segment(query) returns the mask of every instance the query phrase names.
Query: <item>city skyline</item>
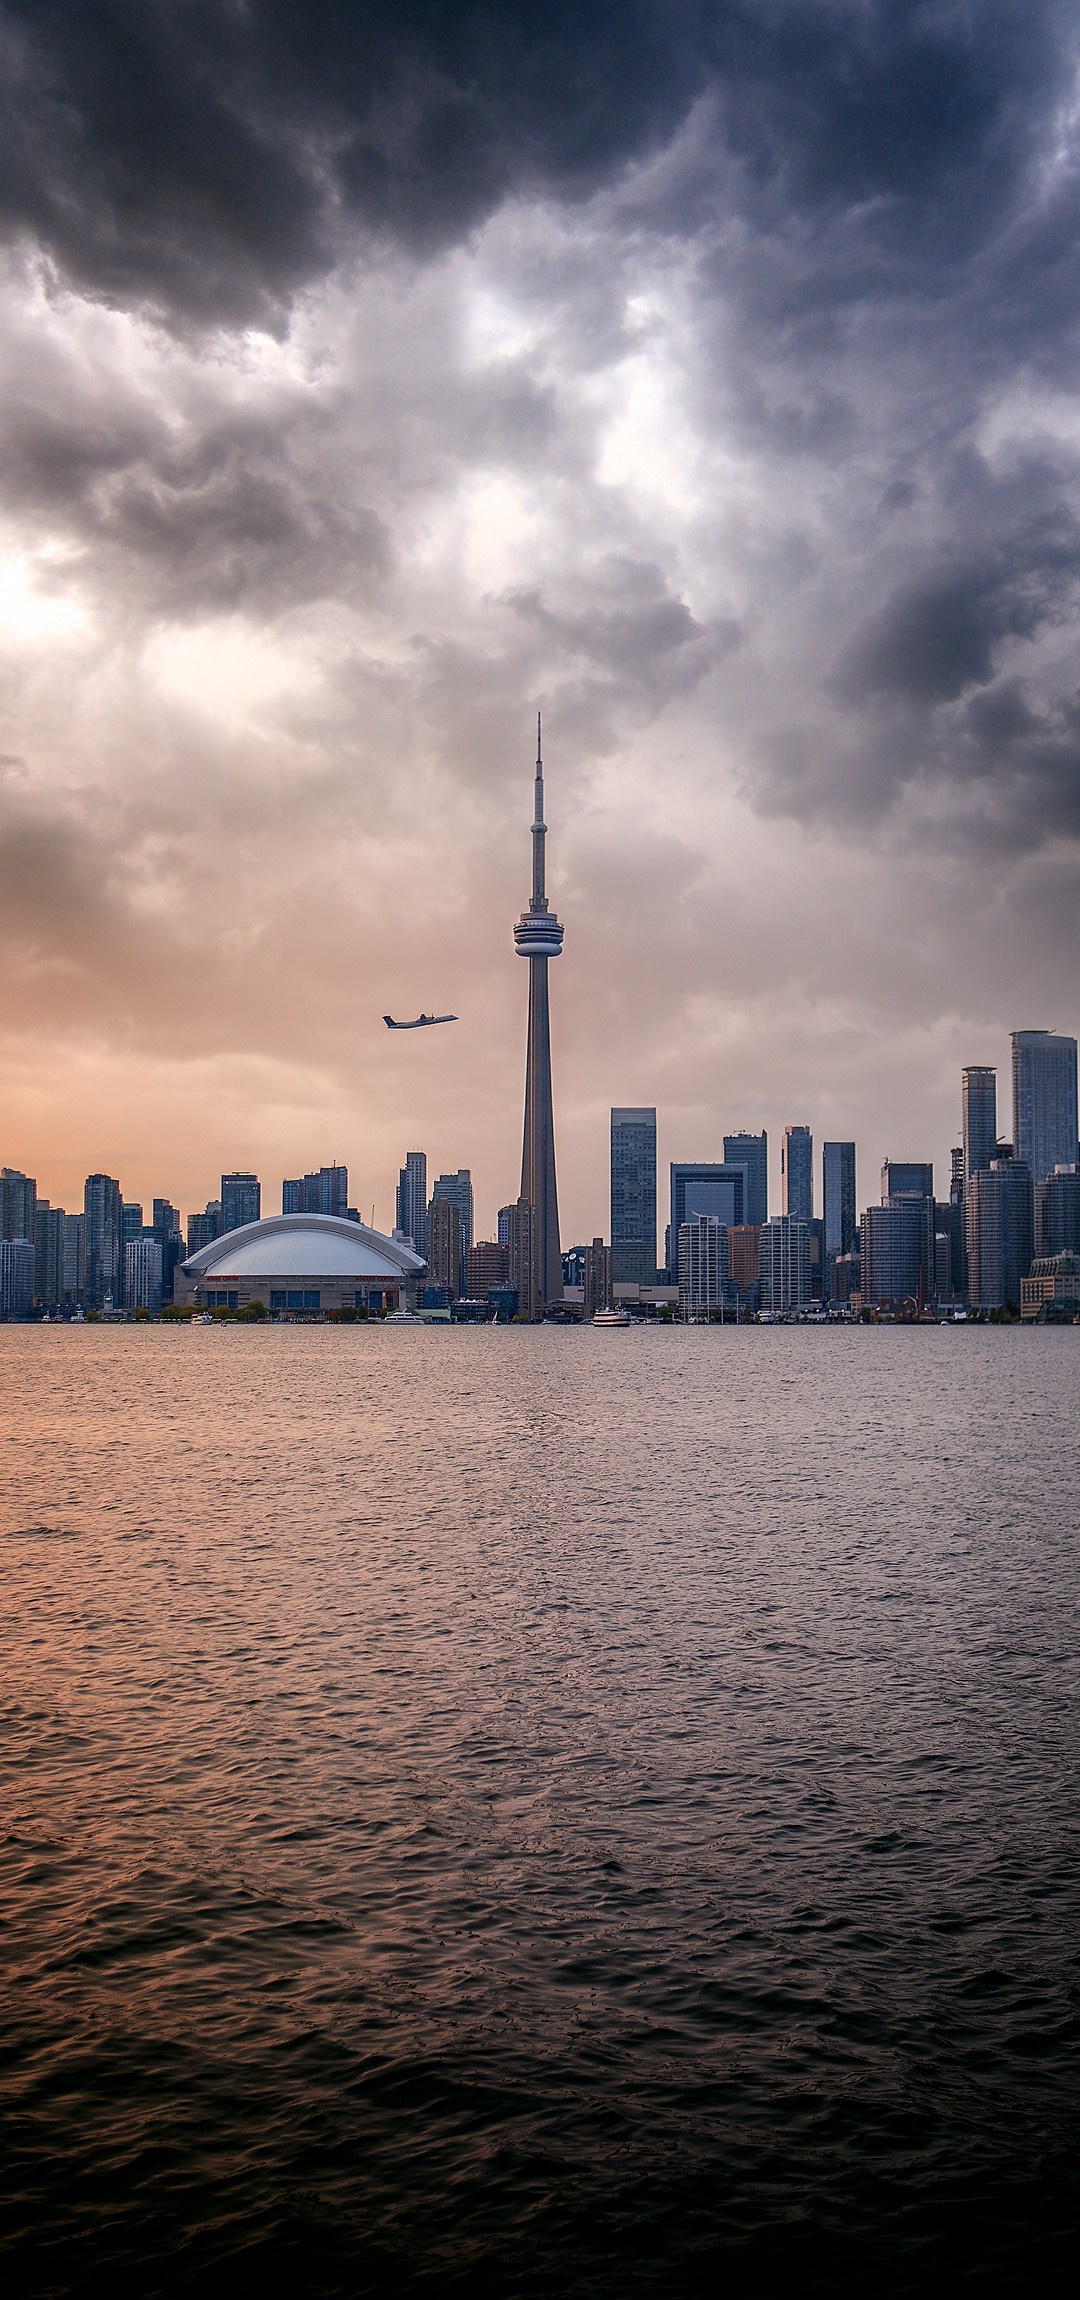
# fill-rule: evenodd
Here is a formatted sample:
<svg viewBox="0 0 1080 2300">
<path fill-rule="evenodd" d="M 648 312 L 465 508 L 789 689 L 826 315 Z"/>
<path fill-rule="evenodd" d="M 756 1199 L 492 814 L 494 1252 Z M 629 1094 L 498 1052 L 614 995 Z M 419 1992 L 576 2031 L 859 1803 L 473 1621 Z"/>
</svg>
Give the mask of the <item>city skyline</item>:
<svg viewBox="0 0 1080 2300">
<path fill-rule="evenodd" d="M 170 45 L 155 10 L 121 12 L 104 50 L 106 11 L 23 9 L 11 63 L 29 144 L 0 300 L 6 354 L 0 567 L 0 961 L 8 1153 L 63 1202 L 96 1167 L 195 1202 L 221 1163 L 292 1175 L 344 1155 L 381 1203 L 409 1141 L 450 1166 L 468 1155 L 482 1199 L 502 1202 L 521 1147 L 505 1081 L 520 1072 L 520 985 L 505 961 L 524 727 L 538 703 L 559 775 L 559 847 L 548 890 L 574 941 L 554 1052 L 563 1228 L 587 1235 L 603 1190 L 605 1110 L 650 1103 L 671 1116 L 670 1155 L 707 1161 L 730 1126 L 858 1139 L 868 1157 L 947 1154 L 959 1066 L 1008 1060 L 1001 1016 L 1065 1027 L 1080 1012 L 1074 716 L 1080 455 L 1068 410 L 1069 290 L 1055 215 L 1069 178 L 1055 128 L 1073 68 L 1052 11 L 1026 7 L 1019 77 L 1013 8 L 929 28 L 917 12 L 820 10 L 820 46 L 794 66 L 789 5 L 774 11 L 752 58 L 674 3 L 645 78 L 634 78 L 611 21 L 586 9 L 564 33 L 601 112 L 574 163 L 535 57 L 498 82 L 515 128 L 472 170 L 473 137 L 420 140 L 405 172 L 417 207 L 376 216 L 370 169 L 312 179 L 300 156 L 369 69 L 358 48 L 230 11 L 240 50 L 207 52 L 204 12 Z M 478 47 L 427 70 L 424 34 L 401 33 L 401 89 L 444 86 L 484 109 L 509 32 L 502 12 Z M 101 94 L 128 59 L 142 95 L 123 132 Z M 386 1034 L 383 1013 L 458 1013 L 447 1032 Z M 146 212 L 135 240 L 113 202 L 121 182 Z M 227 83 L 200 136 L 189 129 L 219 72 Z M 890 123 L 909 106 L 919 130 L 901 150 Z M 851 104 L 881 131 L 850 141 Z M 165 183 L 161 150 L 187 155 Z"/>
</svg>

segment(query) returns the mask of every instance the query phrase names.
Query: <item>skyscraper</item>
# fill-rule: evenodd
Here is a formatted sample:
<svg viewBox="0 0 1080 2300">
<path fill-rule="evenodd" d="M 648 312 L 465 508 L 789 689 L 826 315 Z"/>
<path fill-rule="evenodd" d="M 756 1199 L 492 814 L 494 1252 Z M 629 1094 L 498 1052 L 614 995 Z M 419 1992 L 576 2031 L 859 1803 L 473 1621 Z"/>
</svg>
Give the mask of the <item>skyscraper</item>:
<svg viewBox="0 0 1080 2300">
<path fill-rule="evenodd" d="M 1080 1253 L 1080 1168 L 1073 1166 L 1058 1166 L 1053 1174 L 1043 1179 L 1035 1188 L 1035 1225 L 1034 1254 L 1040 1258 L 1052 1257 L 1065 1250 Z"/>
<path fill-rule="evenodd" d="M 122 1271 L 122 1220 L 120 1184 L 104 1173 L 87 1176 L 84 1192 L 85 1301 L 88 1308 L 101 1309 L 108 1298 L 119 1305 Z"/>
<path fill-rule="evenodd" d="M 36 1181 L 18 1170 L 6 1168 L 0 1169 L 0 1238 L 11 1240 L 22 1239 L 33 1245 L 35 1237 Z"/>
<path fill-rule="evenodd" d="M 794 1220 L 809 1222 L 813 1215 L 812 1133 L 807 1125 L 786 1126 L 782 1154 L 783 1213 Z"/>
<path fill-rule="evenodd" d="M 261 1215 L 261 1190 L 258 1176 L 249 1172 L 236 1172 L 221 1176 L 221 1235 L 226 1234 L 249 1223 L 259 1220 Z"/>
<path fill-rule="evenodd" d="M 652 1286 L 656 1280 L 656 1107 L 619 1107 L 611 1109 L 610 1226 L 613 1284 L 625 1283 Z M 677 1256 L 677 1232 L 672 1240 L 671 1252 Z"/>
<path fill-rule="evenodd" d="M 61 1207 L 52 1207 L 48 1200 L 39 1198 L 36 1203 L 35 1218 L 35 1293 L 37 1301 L 51 1309 L 59 1308 L 63 1297 L 63 1256 L 65 1213 Z"/>
<path fill-rule="evenodd" d="M 810 1227 L 807 1221 L 783 1215 L 773 1218 L 761 1228 L 759 1243 L 759 1267 L 762 1310 L 782 1313 L 805 1306 L 811 1299 L 810 1254 Z"/>
<path fill-rule="evenodd" d="M 474 1206 L 471 1170 L 459 1169 L 456 1173 L 440 1175 L 432 1186 L 432 1206 L 437 1198 L 446 1200 L 457 1207 L 461 1223 L 462 1255 L 466 1257 L 473 1244 Z"/>
<path fill-rule="evenodd" d="M 532 836 L 532 888 L 530 904 L 514 928 L 516 952 L 529 960 L 529 1010 L 520 1201 L 535 1209 L 538 1310 L 562 1302 L 562 1272 L 557 1196 L 551 1069 L 548 962 L 561 954 L 564 929 L 548 906 L 546 891 L 544 796 L 540 719 L 538 714 L 538 747 L 535 773 Z"/>
<path fill-rule="evenodd" d="M 724 1136 L 724 1160 L 727 1165 L 744 1165 L 747 1179 L 744 1221 L 749 1225 L 761 1225 L 768 1219 L 768 1152 L 767 1133 L 754 1134 L 744 1131 Z"/>
<path fill-rule="evenodd" d="M 348 1169 L 343 1165 L 336 1165 L 306 1174 L 303 1178 L 282 1180 L 282 1213 L 312 1213 L 345 1218 L 348 1198 Z"/>
<path fill-rule="evenodd" d="M 975 1172 L 987 1169 L 996 1156 L 997 1143 L 996 1070 L 991 1066 L 973 1065 L 964 1068 L 962 1075 L 962 1114 L 965 1185 Z"/>
<path fill-rule="evenodd" d="M 977 1169 L 968 1182 L 966 1203 L 970 1301 L 975 1305 L 988 1308 L 1021 1301 L 1021 1281 L 1028 1276 L 1033 1256 L 1033 1195 L 1030 1172 L 1025 1160 L 1005 1159 L 993 1161 L 988 1168 Z"/>
<path fill-rule="evenodd" d="M 692 1215 L 678 1228 L 677 1269 L 680 1315 L 686 1323 L 707 1323 L 723 1312 L 729 1264 L 728 1249 L 728 1225 L 712 1215 Z"/>
<path fill-rule="evenodd" d="M 535 1208 L 522 1196 L 517 1202 L 505 1210 L 508 1217 L 507 1226 L 508 1284 L 517 1294 L 517 1314 L 526 1320 L 534 1320 L 545 1307 L 541 1294 L 540 1231 Z M 559 1297 L 561 1303 L 561 1254 L 559 1264 Z"/>
<path fill-rule="evenodd" d="M 696 1218 L 714 1217 L 728 1227 L 742 1225 L 746 1222 L 747 1174 L 745 1163 L 730 1166 L 725 1162 L 716 1164 L 673 1162 L 670 1167 L 670 1240 L 671 1274 L 674 1280 L 678 1277 L 679 1236 L 683 1224 Z"/>
<path fill-rule="evenodd" d="M 826 1141 L 823 1146 L 823 1198 L 824 1240 L 827 1263 L 831 1263 L 837 1255 L 852 1253 L 857 1237 L 856 1196 L 856 1146 L 854 1141 Z"/>
<path fill-rule="evenodd" d="M 426 1259 L 428 1242 L 426 1163 L 426 1152 L 410 1151 L 400 1172 L 396 1197 L 396 1233 L 411 1241 L 415 1251 Z"/>
<path fill-rule="evenodd" d="M 1028 1164 L 1035 1186 L 1060 1165 L 1073 1165 L 1077 1159 L 1077 1040 L 1044 1030 L 1026 1030 L 1012 1033 L 1013 1137 L 1015 1156 Z"/>
<path fill-rule="evenodd" d="M 463 1247 L 461 1217 L 457 1204 L 446 1198 L 434 1196 L 430 1208 L 427 1258 L 429 1279 L 435 1285 L 445 1288 L 450 1300 L 456 1300 L 462 1292 Z"/>
<path fill-rule="evenodd" d="M 209 1201 L 203 1213 L 188 1216 L 186 1253 L 189 1258 L 205 1246 L 215 1241 L 222 1233 L 222 1209 L 220 1201 Z M 283 1204 L 283 1213 L 291 1210 Z"/>
</svg>

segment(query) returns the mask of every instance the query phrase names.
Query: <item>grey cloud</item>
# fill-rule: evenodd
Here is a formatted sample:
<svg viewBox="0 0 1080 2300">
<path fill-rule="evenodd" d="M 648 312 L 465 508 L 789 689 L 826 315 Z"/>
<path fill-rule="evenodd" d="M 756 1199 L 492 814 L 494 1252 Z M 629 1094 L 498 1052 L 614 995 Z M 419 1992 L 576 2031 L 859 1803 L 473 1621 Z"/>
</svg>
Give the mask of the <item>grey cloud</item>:
<svg viewBox="0 0 1080 2300">
<path fill-rule="evenodd" d="M 1064 510 L 1057 517 L 999 545 L 992 554 L 938 570 L 896 592 L 881 612 L 857 633 L 842 654 L 829 684 L 836 695 L 849 702 L 872 696 L 889 696 L 923 705 L 952 700 L 968 688 L 991 681 L 1002 645 L 1011 639 L 1032 640 L 1045 626 L 1067 614 L 1080 570 L 1080 525 Z"/>
</svg>

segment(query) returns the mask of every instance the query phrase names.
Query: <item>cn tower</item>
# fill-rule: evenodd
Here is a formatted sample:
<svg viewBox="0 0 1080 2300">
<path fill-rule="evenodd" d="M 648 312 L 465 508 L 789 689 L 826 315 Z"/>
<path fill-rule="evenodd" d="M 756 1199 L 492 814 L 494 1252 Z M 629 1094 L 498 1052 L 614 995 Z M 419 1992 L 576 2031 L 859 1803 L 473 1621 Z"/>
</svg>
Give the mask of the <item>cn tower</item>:
<svg viewBox="0 0 1080 2300">
<path fill-rule="evenodd" d="M 529 961 L 529 1011 L 521 1195 L 535 1209 L 538 1279 L 542 1308 L 563 1302 L 563 1284 L 557 1198 L 550 1049 L 548 960 L 560 956 L 564 929 L 548 905 L 545 888 L 545 847 L 544 796 L 540 717 L 538 713 L 537 746 L 532 833 L 532 891 L 530 904 L 514 928 L 516 950 Z"/>
</svg>

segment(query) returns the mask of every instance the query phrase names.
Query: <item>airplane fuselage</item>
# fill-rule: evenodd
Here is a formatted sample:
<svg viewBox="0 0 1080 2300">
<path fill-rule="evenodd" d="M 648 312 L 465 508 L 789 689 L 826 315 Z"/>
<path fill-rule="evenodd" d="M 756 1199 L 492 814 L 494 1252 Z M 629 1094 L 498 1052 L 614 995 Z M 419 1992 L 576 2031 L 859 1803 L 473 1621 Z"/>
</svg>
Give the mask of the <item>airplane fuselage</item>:
<svg viewBox="0 0 1080 2300">
<path fill-rule="evenodd" d="M 385 1015 L 383 1019 L 388 1029 L 399 1030 L 410 1030 L 453 1022 L 458 1019 L 454 1014 L 430 1015 L 422 1013 L 419 1017 L 412 1020 L 399 1022 L 389 1015 Z"/>
</svg>

